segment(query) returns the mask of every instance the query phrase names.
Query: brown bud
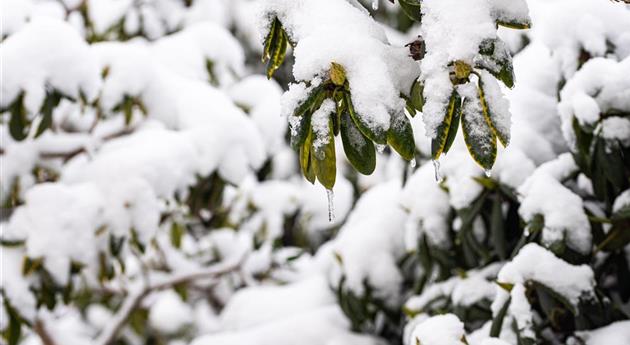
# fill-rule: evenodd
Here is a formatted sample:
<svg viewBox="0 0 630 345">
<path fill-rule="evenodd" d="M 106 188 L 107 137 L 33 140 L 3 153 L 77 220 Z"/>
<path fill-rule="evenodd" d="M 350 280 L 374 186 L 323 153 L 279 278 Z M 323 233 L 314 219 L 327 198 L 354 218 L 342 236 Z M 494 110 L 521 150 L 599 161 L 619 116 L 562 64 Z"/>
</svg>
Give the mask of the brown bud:
<svg viewBox="0 0 630 345">
<path fill-rule="evenodd" d="M 418 38 L 412 42 L 405 45 L 405 47 L 409 47 L 410 54 L 409 56 L 413 58 L 416 61 L 423 59 L 426 53 L 424 40 L 419 36 L 418 37 Z"/>
</svg>

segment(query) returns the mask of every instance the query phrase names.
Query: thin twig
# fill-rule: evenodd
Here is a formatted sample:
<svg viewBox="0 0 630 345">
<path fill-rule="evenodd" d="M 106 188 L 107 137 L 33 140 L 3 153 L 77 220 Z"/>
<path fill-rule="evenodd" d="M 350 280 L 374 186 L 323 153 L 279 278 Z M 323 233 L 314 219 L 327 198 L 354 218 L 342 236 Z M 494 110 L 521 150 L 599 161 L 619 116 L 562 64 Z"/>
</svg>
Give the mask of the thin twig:
<svg viewBox="0 0 630 345">
<path fill-rule="evenodd" d="M 230 263 L 220 263 L 198 271 L 187 273 L 173 275 L 167 278 L 145 286 L 129 294 L 106 328 L 100 334 L 94 343 L 97 345 L 110 345 L 115 341 L 118 334 L 125 325 L 134 310 L 138 308 L 145 297 L 154 292 L 170 288 L 176 285 L 190 283 L 197 280 L 202 279 L 214 278 L 234 271 L 239 268 L 244 260 L 244 256 L 239 259 Z M 44 344 L 48 345 L 54 344 Z"/>
<path fill-rule="evenodd" d="M 33 326 L 33 330 L 40 338 L 43 344 L 44 345 L 61 345 L 56 342 L 55 342 L 53 338 L 47 329 L 44 323 L 41 319 L 37 318 Z"/>
</svg>

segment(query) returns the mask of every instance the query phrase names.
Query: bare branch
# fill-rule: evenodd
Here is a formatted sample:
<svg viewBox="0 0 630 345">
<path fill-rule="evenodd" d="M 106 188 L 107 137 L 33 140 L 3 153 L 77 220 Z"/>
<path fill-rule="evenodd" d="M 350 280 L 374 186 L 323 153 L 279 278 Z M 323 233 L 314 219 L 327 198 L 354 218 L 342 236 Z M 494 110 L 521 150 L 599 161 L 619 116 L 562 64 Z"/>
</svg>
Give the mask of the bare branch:
<svg viewBox="0 0 630 345">
<path fill-rule="evenodd" d="M 60 345 L 53 338 L 46 327 L 44 323 L 41 319 L 37 318 L 35 322 L 32 329 L 40 338 L 43 344 L 44 345 Z"/>
<path fill-rule="evenodd" d="M 154 292 L 170 288 L 176 285 L 190 283 L 197 280 L 203 279 L 216 278 L 220 276 L 237 270 L 241 265 L 246 256 L 243 256 L 232 262 L 220 263 L 198 271 L 180 274 L 176 274 L 151 284 L 146 285 L 129 294 L 106 328 L 100 334 L 94 343 L 97 345 L 110 345 L 115 341 L 118 334 L 125 325 L 134 310 L 138 308 L 145 297 Z M 57 345 L 55 344 L 44 344 L 47 345 Z"/>
</svg>

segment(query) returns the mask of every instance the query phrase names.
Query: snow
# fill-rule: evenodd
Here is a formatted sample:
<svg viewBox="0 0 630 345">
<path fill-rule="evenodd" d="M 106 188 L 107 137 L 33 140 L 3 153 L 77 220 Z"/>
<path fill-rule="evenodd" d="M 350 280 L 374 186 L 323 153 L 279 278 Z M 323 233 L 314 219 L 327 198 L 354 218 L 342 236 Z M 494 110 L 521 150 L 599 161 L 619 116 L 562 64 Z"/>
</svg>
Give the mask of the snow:
<svg viewBox="0 0 630 345">
<path fill-rule="evenodd" d="M 583 298 L 594 298 L 595 279 L 592 269 L 586 265 L 572 265 L 558 258 L 554 254 L 537 244 L 531 242 L 523 247 L 513 259 L 502 267 L 497 276 L 497 282 L 514 285 L 508 293 L 503 287 L 495 286 L 496 296 L 491 307 L 495 317 L 510 296 L 511 298 L 507 315 L 513 319 L 517 326 L 522 337 L 535 338 L 534 327 L 535 316 L 526 294 L 526 283 L 532 281 L 545 286 L 564 298 L 573 308 L 577 313 L 579 301 Z M 503 321 L 504 326 L 510 322 Z"/>
<path fill-rule="evenodd" d="M 83 93 L 89 102 L 96 98 L 100 85 L 100 72 L 89 47 L 69 24 L 55 19 L 45 18 L 37 18 L 32 21 L 21 30 L 7 38 L 0 49 L 0 60 L 2 65 L 3 75 L 2 91 L 0 99 L 0 107 L 7 107 L 23 90 L 25 107 L 31 113 L 37 113 L 41 106 L 48 88 L 54 88 L 63 94 L 76 99 Z"/>
<path fill-rule="evenodd" d="M 412 339 L 411 344 L 436 345 L 460 345 L 465 344 L 462 340 L 465 336 L 464 324 L 453 314 L 445 314 L 432 317 L 416 326 L 412 334 Z"/>
<path fill-rule="evenodd" d="M 626 147 L 630 146 L 630 120 L 626 118 L 618 117 L 610 117 L 603 120 L 601 124 L 601 133 L 602 137 L 609 141 L 613 142 L 618 141 L 622 146 Z"/>
<path fill-rule="evenodd" d="M 526 282 L 535 281 L 559 293 L 575 308 L 581 298 L 592 298 L 595 287 L 593 268 L 567 264 L 550 251 L 560 241 L 579 253 L 590 254 L 593 246 L 588 213 L 608 220 L 630 204 L 630 191 L 615 195 L 612 207 L 593 196 L 593 185 L 569 153 L 574 146 L 573 119 L 612 146 L 630 147 L 630 121 L 622 115 L 630 108 L 630 29 L 627 5 L 596 0 L 468 0 L 423 0 L 423 20 L 402 33 L 394 28 L 401 7 L 388 1 L 300 0 L 196 0 L 188 7 L 180 0 L 88 0 L 87 18 L 78 7 L 82 0 L 0 0 L 2 89 L 0 104 L 3 108 L 24 91 L 29 119 L 37 123 L 44 95 L 54 89 L 67 96 L 54 111 L 51 131 L 19 142 L 11 138 L 5 121 L 0 131 L 1 240 L 25 243 L 2 247 L 0 304 L 9 303 L 28 321 L 43 320 L 58 344 L 86 344 L 110 324 L 122 297 L 143 285 L 143 278 L 158 282 L 175 275 L 242 258 L 239 267 L 214 279 L 201 279 L 187 286 L 185 299 L 172 289 L 149 293 L 140 304 L 149 311 L 147 325 L 170 345 L 240 344 L 373 345 L 402 340 L 407 345 L 462 345 L 504 345 L 517 343 L 513 322 L 528 337 L 547 320 L 528 302 Z M 404 107 L 403 97 L 417 78 L 424 83 L 425 111 L 411 119 L 417 151 L 412 165 L 379 144 L 376 170 L 371 176 L 358 175 L 345 159 L 337 137 L 337 183 L 331 193 L 302 179 L 296 153 L 289 147 L 288 132 L 298 130 L 294 110 L 315 87 L 327 81 L 331 62 L 343 65 L 356 112 L 373 129 L 385 130 L 391 125 L 390 116 Z M 522 225 L 541 214 L 545 221 L 539 244 L 528 243 L 510 262 L 491 261 L 477 267 L 427 275 L 417 260 L 419 237 L 425 235 L 431 248 L 452 250 L 463 222 L 456 212 L 467 208 L 483 193 L 496 194 L 478 182 L 483 177 L 516 191 Z M 439 165 L 441 181 L 435 182 L 430 146 L 453 90 L 468 98 L 477 99 L 477 81 L 482 84 L 495 129 L 505 135 L 510 147 L 498 147 L 496 163 L 487 174 L 471 159 L 461 133 Z M 80 313 L 75 300 L 45 312 L 30 291 L 42 284 L 39 272 L 22 276 L 24 256 L 39 259 L 58 285 L 72 284 L 75 291 L 107 291 L 113 298 L 101 304 L 93 300 Z M 484 39 L 499 39 L 496 44 L 514 53 L 515 87 L 510 91 L 484 70 L 475 69 L 468 82 L 454 87 L 449 77 L 453 60 L 472 65 L 484 60 L 477 50 Z M 271 81 L 259 74 L 261 43 L 276 15 L 292 40 L 285 65 Z M 512 300 L 499 338 L 489 338 L 491 320 L 482 320 L 478 329 L 448 313 L 491 302 L 494 316 L 509 296 Z M 358 334 L 338 305 L 335 289 L 373 300 L 374 319 Z M 627 322 L 621 321 L 598 329 L 565 334 L 569 345 L 627 344 Z M 336 104 L 327 99 L 312 118 L 316 149 L 331 142 L 329 120 Z M 209 179 L 222 179 L 221 195 L 205 195 L 197 213 L 190 212 L 189 197 L 206 193 Z M 428 49 L 423 61 L 413 61 L 404 45 L 422 35 Z M 115 277 L 105 283 L 97 280 L 100 252 L 114 265 Z M 481 243 L 489 238 L 485 215 L 473 219 L 472 232 Z M 119 263 L 111 255 L 109 237 L 125 237 Z M 478 116 L 471 132 L 478 137 L 489 135 L 488 121 Z M 404 309 L 417 315 L 412 319 L 391 321 L 383 306 L 394 312 Z M 134 103 L 132 122 L 126 124 L 119 106 L 130 98 Z M 119 341 L 139 344 L 143 337 L 124 327 Z M 598 291 L 614 301 L 607 284 L 616 277 L 605 271 Z M 496 22 L 533 24 L 530 31 L 497 28 Z M 23 344 L 41 344 L 37 336 L 25 325 Z M 0 329 L 6 328 L 7 310 L 0 306 Z M 581 65 L 577 63 L 582 49 L 594 57 Z M 130 244 L 131 234 L 146 248 L 143 253 Z M 327 194 L 334 199 L 334 219 L 330 221 Z M 70 263 L 83 263 L 80 274 L 70 274 Z M 184 230 L 176 246 L 170 229 Z M 422 291 L 414 291 L 411 285 L 426 277 Z M 510 292 L 497 286 L 495 281 L 514 285 Z M 476 101 L 466 104 L 478 113 L 482 106 Z M 596 265 L 609 254 L 597 253 Z M 16 206 L 5 203 L 15 195 Z"/>
<path fill-rule="evenodd" d="M 2 273 L 0 276 L 0 284 L 3 288 L 4 292 L 3 296 L 5 296 L 12 307 L 19 311 L 22 316 L 29 320 L 33 320 L 36 314 L 36 300 L 34 295 L 24 292 L 29 290 L 29 285 L 30 281 L 22 275 L 22 267 L 24 255 L 26 254 L 22 248 L 12 248 L 2 247 L 2 260 L 0 260 L 0 266 L 2 269 Z M 4 223 L 2 226 L 4 236 Z M 5 310 L 3 305 L 3 310 Z"/>
<path fill-rule="evenodd" d="M 522 196 L 519 213 L 524 220 L 529 222 L 537 215 L 542 215 L 544 219 L 544 226 L 542 236 L 542 241 L 546 246 L 550 246 L 557 242 L 565 241 L 569 247 L 582 253 L 590 253 L 592 238 L 589 221 L 583 209 L 583 202 L 581 198 L 565 187 L 558 181 L 547 175 L 535 173 L 526 183 L 526 188 L 520 187 L 519 192 Z"/>
<path fill-rule="evenodd" d="M 626 109 L 630 108 L 630 81 L 625 76 L 630 73 L 630 56 L 619 62 L 602 58 L 595 58 L 588 61 L 567 83 L 560 93 L 561 101 L 558 106 L 562 122 L 562 130 L 567 141 L 574 147 L 575 141 L 572 125 L 574 117 L 578 119 L 581 126 L 593 127 L 601 121 L 603 129 L 602 134 L 605 138 L 620 138 L 627 146 L 628 124 L 614 117 L 602 120 L 602 115 L 612 110 Z"/>
<path fill-rule="evenodd" d="M 43 258 L 43 265 L 58 283 L 63 285 L 68 282 L 71 261 L 83 263 L 92 269 L 96 269 L 98 264 L 98 252 L 106 242 L 103 238 L 97 238 L 96 232 L 104 223 L 105 204 L 103 198 L 96 188 L 90 184 L 79 184 L 72 187 L 66 187 L 55 184 L 50 183 L 38 185 L 29 190 L 25 196 L 26 207 L 18 208 L 15 212 L 8 225 L 9 231 L 22 235 L 26 241 L 26 255 L 32 259 Z M 78 213 L 83 217 L 75 217 Z"/>
<path fill-rule="evenodd" d="M 610 345 L 620 345 L 627 344 L 630 339 L 630 321 L 618 321 L 606 326 L 593 330 L 576 332 L 576 337 L 581 340 L 582 343 L 586 345 L 599 345 L 603 344 Z"/>
<path fill-rule="evenodd" d="M 352 96 L 352 102 L 356 111 L 372 129 L 388 130 L 390 122 L 389 113 L 404 107 L 404 101 L 399 97 L 400 93 L 408 93 L 414 78 L 417 74 L 417 67 L 413 60 L 409 58 L 407 49 L 388 46 L 383 29 L 378 25 L 364 12 L 359 10 L 348 2 L 331 0 L 274 0 L 266 3 L 263 12 L 264 17 L 260 24 L 263 32 L 267 32 L 268 22 L 274 14 L 279 18 L 291 40 L 297 43 L 293 52 L 295 60 L 293 74 L 297 82 L 309 81 L 317 77 L 324 77 L 332 61 L 344 67 Z"/>
<path fill-rule="evenodd" d="M 536 244 L 531 243 L 524 246 L 514 258 L 503 266 L 497 275 L 497 282 L 515 284 L 512 294 L 520 294 L 516 287 L 521 286 L 528 281 L 534 281 L 544 285 L 564 297 L 576 308 L 581 297 L 592 295 L 595 284 L 594 273 L 588 265 L 572 265 L 554 256 L 551 252 Z M 493 306 L 493 311 L 502 306 L 496 300 Z M 501 287 L 497 287 L 497 292 L 506 293 Z M 518 302 L 514 299 L 512 303 Z"/>
<path fill-rule="evenodd" d="M 536 0 L 529 3 L 532 19 L 535 24 L 533 28 L 533 35 L 550 47 L 559 63 L 565 76 L 571 76 L 577 69 L 579 49 L 582 48 L 594 57 L 604 56 L 606 52 L 606 40 L 620 48 L 618 52 L 620 60 L 626 58 L 630 53 L 628 49 L 628 34 L 630 30 L 630 13 L 611 3 L 603 4 L 596 0 L 560 0 L 550 3 L 546 1 Z"/>
<path fill-rule="evenodd" d="M 465 272 L 464 277 L 456 276 L 444 281 L 431 284 L 419 295 L 413 296 L 406 301 L 405 308 L 416 313 L 422 311 L 439 297 L 448 297 L 454 306 L 468 307 L 484 299 L 491 301 L 494 299 L 496 286 L 493 280 L 501 267 L 501 264 L 493 264 L 479 270 L 472 270 Z"/>
<path fill-rule="evenodd" d="M 265 286 L 245 288 L 237 292 L 230 300 L 222 312 L 220 321 L 222 329 L 230 331 L 243 330 L 266 323 L 282 319 L 289 315 L 296 315 L 323 306 L 330 305 L 335 302 L 333 293 L 329 288 L 325 277 L 321 275 L 315 275 L 300 281 L 282 286 Z"/>
<path fill-rule="evenodd" d="M 245 55 L 238 41 L 225 29 L 216 24 L 207 22 L 192 25 L 177 33 L 163 38 L 156 41 L 152 48 L 159 60 L 180 75 L 191 79 L 208 80 L 208 72 L 206 68 L 206 61 L 210 60 L 213 64 L 213 72 L 217 78 L 216 82 L 221 85 L 227 85 L 232 84 L 235 77 L 243 74 Z"/>
<path fill-rule="evenodd" d="M 526 180 L 535 170 L 536 166 L 528 156 L 514 145 L 507 149 L 503 150 L 499 150 L 497 160 L 492 170 L 492 177 L 510 187 L 516 189 L 523 184 Z"/>
<path fill-rule="evenodd" d="M 426 44 L 427 54 L 420 64 L 422 73 L 421 78 L 425 85 L 424 92 L 425 102 L 423 116 L 428 136 L 434 139 L 438 127 L 443 121 L 445 112 L 452 90 L 452 86 L 449 77 L 449 64 L 456 61 L 462 62 L 472 66 L 479 58 L 479 45 L 485 39 L 496 39 L 496 31 L 495 20 L 507 17 L 527 18 L 527 6 L 524 1 L 511 2 L 480 0 L 469 1 L 464 4 L 455 0 L 428 0 L 422 2 L 422 23 L 420 29 L 420 33 Z M 498 107 L 497 114 L 500 120 L 499 125 L 502 129 L 509 129 L 509 113 L 500 94 L 500 89 L 488 80 L 495 78 L 484 77 L 490 85 L 490 102 Z"/>
<path fill-rule="evenodd" d="M 229 93 L 235 103 L 250 109 L 249 116 L 257 126 L 263 137 L 264 145 L 268 154 L 274 154 L 286 147 L 284 140 L 285 133 L 287 132 L 286 119 L 281 116 L 280 98 L 282 94 L 282 90 L 276 82 L 271 80 L 267 80 L 264 76 L 258 75 L 252 75 L 241 80 L 230 88 Z"/>
<path fill-rule="evenodd" d="M 613 212 L 617 212 L 625 208 L 630 206 L 630 189 L 623 191 L 615 200 L 613 206 Z"/>
<path fill-rule="evenodd" d="M 450 210 L 448 193 L 443 190 L 433 179 L 434 170 L 430 164 L 423 164 L 409 179 L 403 190 L 400 203 L 410 214 L 405 225 L 406 230 L 413 234 L 410 239 L 406 244 L 406 248 L 416 248 L 420 234 L 426 234 L 428 239 L 431 244 L 441 247 L 448 247 L 450 244 L 448 222 Z"/>
<path fill-rule="evenodd" d="M 112 1 L 104 0 L 90 0 L 88 6 L 89 16 L 93 23 L 95 31 L 100 34 L 104 33 L 117 22 L 122 19 L 132 5 L 132 0 L 116 0 Z"/>
<path fill-rule="evenodd" d="M 192 322 L 192 310 L 188 304 L 186 304 L 176 292 L 172 290 L 166 290 L 168 291 L 160 292 L 157 296 L 152 296 L 153 302 L 150 308 L 148 318 L 149 324 L 155 329 L 166 334 L 174 334 L 179 331 L 184 327 Z"/>
<path fill-rule="evenodd" d="M 323 151 L 325 147 L 331 140 L 331 128 L 330 121 L 331 115 L 335 110 L 336 105 L 334 101 L 330 99 L 326 99 L 321 105 L 313 114 L 311 120 L 311 127 L 315 138 L 312 145 L 315 153 L 318 159 L 322 160 L 326 157 Z"/>
<path fill-rule="evenodd" d="M 377 340 L 370 337 L 356 334 L 349 331 L 349 323 L 337 306 L 325 306 L 275 321 L 243 330 L 206 335 L 193 340 L 192 345 L 234 345 L 252 343 L 263 345 L 293 345 L 298 338 L 301 344 L 310 345 L 338 345 L 350 343 L 360 345 L 375 345 L 380 344 Z M 295 330 L 300 330 L 296 335 Z"/>
<path fill-rule="evenodd" d="M 484 98 L 490 111 L 490 115 L 494 127 L 498 133 L 505 134 L 507 140 L 506 147 L 510 140 L 510 129 L 512 125 L 511 121 L 510 106 L 509 101 L 504 96 L 498 82 L 489 72 L 482 70 L 480 73 L 481 77 L 479 82 L 483 84 Z"/>
<path fill-rule="evenodd" d="M 333 271 L 333 276 L 345 276 L 345 287 L 360 295 L 365 291 L 364 282 L 368 283 L 374 290 L 372 294 L 394 304 L 398 298 L 397 283 L 402 281 L 402 277 L 397 267 L 397 261 L 404 253 L 403 232 L 406 215 L 397 202 L 400 192 L 400 188 L 395 181 L 372 188 L 364 194 L 358 201 L 346 222 L 339 232 L 333 244 L 333 250 L 341 259 L 340 267 Z M 376 207 L 380 212 L 373 212 Z"/>
</svg>

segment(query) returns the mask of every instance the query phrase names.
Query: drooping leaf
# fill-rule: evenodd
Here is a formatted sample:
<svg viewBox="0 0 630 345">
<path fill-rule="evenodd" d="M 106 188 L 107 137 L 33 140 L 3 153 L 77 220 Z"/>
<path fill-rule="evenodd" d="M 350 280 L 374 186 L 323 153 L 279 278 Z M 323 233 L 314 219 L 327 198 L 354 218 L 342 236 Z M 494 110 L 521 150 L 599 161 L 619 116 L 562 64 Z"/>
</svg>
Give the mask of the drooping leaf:
<svg viewBox="0 0 630 345">
<path fill-rule="evenodd" d="M 318 181 L 327 189 L 331 190 L 335 184 L 336 176 L 336 156 L 334 138 L 332 131 L 332 122 L 329 120 L 330 132 L 330 137 L 328 142 L 322 149 L 323 157 L 318 157 L 318 155 L 313 154 L 313 149 L 311 149 L 311 159 L 315 161 L 315 171 Z"/>
<path fill-rule="evenodd" d="M 423 91 L 424 89 L 423 83 L 418 80 L 415 80 L 410 91 L 410 100 L 413 107 L 418 111 L 422 111 L 424 103 Z"/>
<path fill-rule="evenodd" d="M 9 302 L 7 298 L 4 298 L 4 305 L 0 306 L 6 310 L 9 317 L 8 323 L 8 327 L 2 331 L 2 338 L 6 341 L 8 345 L 18 345 L 20 341 L 21 335 L 22 324 L 22 320 L 17 312 Z M 2 320 L 5 322 L 7 320 Z"/>
<path fill-rule="evenodd" d="M 490 337 L 499 337 L 502 329 L 504 320 L 511 302 L 511 297 L 508 297 L 503 305 L 495 317 L 493 318 L 490 331 Z"/>
<path fill-rule="evenodd" d="M 130 96 L 125 96 L 122 105 L 122 109 L 124 116 L 125 121 L 125 125 L 128 126 L 130 125 L 133 118 L 133 108 L 134 102 L 132 97 Z"/>
<path fill-rule="evenodd" d="M 507 257 L 507 243 L 505 237 L 505 230 L 503 218 L 502 205 L 502 200 L 500 196 L 497 196 L 493 202 L 490 225 L 490 230 L 492 242 L 496 251 L 498 255 L 501 260 L 505 260 Z"/>
<path fill-rule="evenodd" d="M 598 250 L 608 251 L 609 252 L 622 249 L 623 248 L 630 243 L 630 217 L 622 218 L 617 218 L 613 217 L 612 221 L 612 225 L 605 238 L 597 247 Z"/>
<path fill-rule="evenodd" d="M 450 125 L 453 123 L 453 119 L 458 116 L 461 109 L 460 105 L 461 101 L 460 97 L 456 90 L 453 90 L 451 95 L 449 101 L 442 123 L 438 126 L 436 136 L 432 141 L 431 145 L 432 151 L 432 158 L 436 161 L 445 150 L 449 135 L 449 132 L 454 128 Z M 454 139 L 454 132 L 451 144 Z"/>
<path fill-rule="evenodd" d="M 345 154 L 352 166 L 360 173 L 365 175 L 369 175 L 374 171 L 376 163 L 376 155 L 373 143 L 366 137 L 360 131 L 350 117 L 348 113 L 341 114 L 341 138 Z"/>
<path fill-rule="evenodd" d="M 392 113 L 391 115 L 390 127 L 387 133 L 387 142 L 394 150 L 400 154 L 402 158 L 409 161 L 415 157 L 415 143 L 411 123 L 404 113 L 400 112 Z"/>
<path fill-rule="evenodd" d="M 457 108 L 453 115 L 447 137 L 446 142 L 443 149 L 443 154 L 447 154 L 455 140 L 459 128 L 461 117 L 461 107 L 457 105 Z"/>
<path fill-rule="evenodd" d="M 484 88 L 486 86 L 484 83 L 484 78 L 480 77 L 478 84 L 478 92 L 483 114 L 486 121 L 502 145 L 506 148 L 509 143 L 510 138 L 509 127 L 502 126 L 500 122 L 499 115 L 496 111 L 496 109 L 491 108 L 491 104 L 486 97 L 487 94 Z"/>
<path fill-rule="evenodd" d="M 300 152 L 299 156 L 302 172 L 305 177 L 309 182 L 314 183 L 316 176 L 316 161 L 312 152 L 312 146 L 313 136 L 312 131 L 309 124 L 307 131 L 307 135 L 305 140 L 300 148 Z"/>
<path fill-rule="evenodd" d="M 12 138 L 18 141 L 24 140 L 28 134 L 28 126 L 29 126 L 26 109 L 23 103 L 24 94 L 22 93 L 17 97 L 9 108 L 11 116 L 9 122 L 9 131 Z"/>
<path fill-rule="evenodd" d="M 470 154 L 477 163 L 485 170 L 490 170 L 495 162 L 497 151 L 496 136 L 486 121 L 482 111 L 481 102 L 476 94 L 471 93 L 464 98 L 462 109 L 462 128 L 466 145 Z"/>
<path fill-rule="evenodd" d="M 275 18 L 270 28 L 268 35 L 265 40 L 263 51 L 263 62 L 267 62 L 267 69 L 266 73 L 268 78 L 270 79 L 283 62 L 286 56 L 287 47 L 289 42 L 287 35 L 278 18 Z"/>
<path fill-rule="evenodd" d="M 180 248 L 181 246 L 182 239 L 185 232 L 184 226 L 176 222 L 173 222 L 171 226 L 170 232 L 170 236 L 171 244 L 176 248 Z"/>
<path fill-rule="evenodd" d="M 378 144 L 386 144 L 387 140 L 387 135 L 386 131 L 381 128 L 377 127 L 371 127 L 369 123 L 361 115 L 356 113 L 352 101 L 351 96 L 349 92 L 344 92 L 344 97 L 345 103 L 348 109 L 349 114 L 359 130 L 367 137 L 374 142 Z"/>
<path fill-rule="evenodd" d="M 339 134 L 341 127 L 341 119 L 343 114 L 347 113 L 347 108 L 344 101 L 343 96 L 343 92 L 339 91 L 334 91 L 332 98 L 335 103 L 335 112 L 332 116 L 333 126 L 333 133 L 335 137 Z"/>
<path fill-rule="evenodd" d="M 268 34 L 267 35 L 264 41 L 262 59 L 263 63 L 268 61 L 271 58 L 272 44 L 276 44 L 276 36 L 275 38 L 276 32 L 276 26 L 279 25 L 279 19 L 278 21 L 276 17 L 271 23 Z"/>
<path fill-rule="evenodd" d="M 502 81 L 508 88 L 512 88 L 514 85 L 514 74 L 511 55 L 508 48 L 504 42 L 497 38 L 493 39 L 486 39 L 481 42 L 479 48 L 479 54 L 475 59 L 475 67 L 483 69 L 488 71 L 496 78 Z"/>
<path fill-rule="evenodd" d="M 60 102 L 62 97 L 59 92 L 54 91 L 48 94 L 40 111 L 42 115 L 42 118 L 39 124 L 36 132 L 35 137 L 38 137 L 45 132 L 44 131 L 48 129 L 52 126 L 53 114 L 54 109 L 58 106 Z"/>
<path fill-rule="evenodd" d="M 303 144 L 310 129 L 310 125 L 312 113 L 317 110 L 325 99 L 326 93 L 323 84 L 314 88 L 309 95 L 295 110 L 293 116 L 299 118 L 299 120 L 295 122 L 291 122 L 292 126 L 296 126 L 296 128 L 291 127 L 291 146 L 296 149 L 300 147 Z"/>
</svg>

